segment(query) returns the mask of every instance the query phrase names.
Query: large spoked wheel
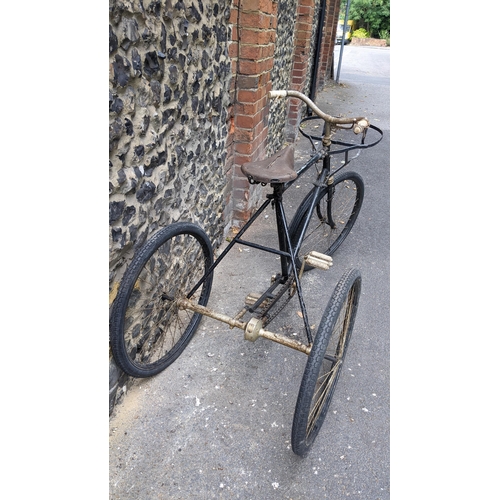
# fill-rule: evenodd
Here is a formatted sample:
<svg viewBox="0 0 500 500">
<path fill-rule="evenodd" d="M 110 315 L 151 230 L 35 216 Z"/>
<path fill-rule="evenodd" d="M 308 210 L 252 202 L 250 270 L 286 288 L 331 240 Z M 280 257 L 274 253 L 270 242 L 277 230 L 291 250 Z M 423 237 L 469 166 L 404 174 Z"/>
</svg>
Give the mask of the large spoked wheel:
<svg viewBox="0 0 500 500">
<path fill-rule="evenodd" d="M 300 250 L 299 255 L 304 256 L 312 250 L 331 256 L 343 242 L 351 230 L 357 218 L 362 205 L 364 194 L 364 184 L 360 175 L 353 172 L 346 172 L 335 177 L 333 184 L 325 187 L 321 190 L 311 219 L 306 231 Z M 299 207 L 290 225 L 291 243 L 296 245 L 306 221 L 307 214 L 312 201 L 313 190 L 305 198 Z M 305 270 L 309 271 L 313 267 L 305 265 Z M 301 261 L 297 264 L 301 265 Z"/>
<path fill-rule="evenodd" d="M 201 320 L 201 314 L 178 307 L 178 300 L 184 298 L 204 275 L 213 261 L 212 247 L 207 235 L 202 229 L 192 223 L 175 223 L 156 233 L 141 249 L 132 261 L 122 280 L 113 307 L 110 323 L 110 342 L 114 358 L 119 367 L 128 374 L 135 377 L 149 377 L 159 373 L 176 360 L 192 338 Z M 208 301 L 212 284 L 211 274 L 190 299 L 197 303 L 205 306 Z"/>
<path fill-rule="evenodd" d="M 300 388 L 293 421 L 292 432 L 292 449 L 297 455 L 304 456 L 309 451 L 325 419 L 345 358 L 347 349 L 354 324 L 361 288 L 361 276 L 358 270 L 352 269 L 345 273 L 337 285 L 324 313 L 307 362 Z"/>
</svg>

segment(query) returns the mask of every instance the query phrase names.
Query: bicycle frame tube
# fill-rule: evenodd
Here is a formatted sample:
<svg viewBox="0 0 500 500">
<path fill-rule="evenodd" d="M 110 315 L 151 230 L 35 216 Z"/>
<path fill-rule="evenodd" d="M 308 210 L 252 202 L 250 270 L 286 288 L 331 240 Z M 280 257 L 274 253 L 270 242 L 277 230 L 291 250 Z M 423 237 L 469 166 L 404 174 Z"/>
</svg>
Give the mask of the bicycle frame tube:
<svg viewBox="0 0 500 500">
<path fill-rule="evenodd" d="M 312 200 L 306 216 L 306 221 L 302 228 L 299 238 L 296 244 L 295 248 L 292 249 L 292 253 L 293 259 L 295 259 L 300 248 L 307 228 L 312 217 L 320 191 L 324 185 L 327 176 L 330 172 L 330 156 L 328 155 L 323 158 L 323 167 L 321 172 L 315 184 L 313 199 Z M 327 203 L 331 203 L 331 199 L 329 199 Z"/>
<path fill-rule="evenodd" d="M 220 263 L 236 243 L 255 248 L 269 253 L 273 253 L 280 256 L 282 275 L 284 279 L 288 278 L 289 269 L 288 260 L 294 261 L 304 238 L 306 229 L 311 219 L 320 191 L 323 186 L 331 168 L 330 156 L 336 153 L 331 151 L 331 144 L 336 144 L 336 140 L 328 144 L 324 144 L 321 150 L 313 155 L 309 161 L 299 168 L 296 178 L 285 183 L 271 184 L 274 193 L 267 195 L 267 198 L 251 218 L 244 225 L 222 253 L 209 268 L 205 274 L 186 297 L 191 298 L 196 291 Z M 288 229 L 284 215 L 281 209 L 276 211 L 276 217 L 279 242 L 279 250 L 243 240 L 242 236 L 267 207 L 272 202 L 278 206 L 282 203 L 281 198 L 284 192 L 293 184 L 321 158 L 323 159 L 323 167 L 315 183 L 314 195 L 309 209 L 306 216 L 306 222 L 303 226 L 300 236 L 294 248 L 290 245 Z M 335 169 L 335 174 L 349 163 L 346 150 L 346 160 L 343 165 Z M 350 145 L 349 150 L 364 147 L 371 147 L 372 145 Z M 331 192 L 326 203 L 331 204 Z"/>
<path fill-rule="evenodd" d="M 295 182 L 313 165 L 323 156 L 323 161 L 327 160 L 328 156 L 325 157 L 323 151 L 317 153 L 304 165 L 297 171 L 297 177 L 291 181 L 285 183 L 273 185 L 273 193 L 267 195 L 267 198 L 251 218 L 244 225 L 222 253 L 209 268 L 204 275 L 188 294 L 187 299 L 191 298 L 196 291 L 204 282 L 220 263 L 222 260 L 233 247 L 237 243 L 255 248 L 270 253 L 278 254 L 281 258 L 282 272 L 285 268 L 284 262 L 287 258 L 292 258 L 291 252 L 286 251 L 287 246 L 284 239 L 284 229 L 286 225 L 284 221 L 277 222 L 278 226 L 279 250 L 240 239 L 241 237 L 268 206 L 272 202 L 276 199 L 276 192 L 277 186 L 281 186 L 280 191 L 280 196 Z M 286 272 L 282 276 L 288 276 L 288 267 Z M 293 255 L 295 259 L 296 251 Z"/>
<path fill-rule="evenodd" d="M 297 171 L 297 177 L 290 182 L 271 184 L 273 191 L 249 220 L 244 225 L 222 253 L 213 263 L 187 296 L 189 300 L 196 291 L 213 272 L 227 254 L 237 243 L 280 256 L 281 270 L 280 282 L 285 283 L 289 278 L 291 272 L 294 278 L 298 297 L 302 313 L 304 325 L 308 342 L 312 344 L 312 336 L 296 263 L 297 255 L 305 235 L 306 229 L 312 217 L 321 190 L 324 186 L 331 167 L 330 154 L 330 144 L 324 144 L 322 149 Z M 306 219 L 296 244 L 292 246 L 290 235 L 282 199 L 283 193 L 313 165 L 317 163 L 320 158 L 324 159 L 322 169 L 314 183 L 314 194 L 306 215 Z M 243 240 L 242 236 L 247 230 L 271 203 L 276 212 L 276 225 L 278 234 L 279 250 L 248 241 Z M 331 204 L 331 194 L 329 194 L 327 203 Z M 261 300 L 265 299 L 264 295 Z"/>
<path fill-rule="evenodd" d="M 327 154 L 323 159 L 323 167 L 318 177 L 311 205 L 307 213 L 305 223 L 296 245 L 292 246 L 282 198 L 284 191 L 294 182 L 272 184 L 273 194 L 267 194 L 267 198 L 258 210 L 240 230 L 222 253 L 210 267 L 202 278 L 187 296 L 188 300 L 213 271 L 236 243 L 255 248 L 267 252 L 276 254 L 280 256 L 281 270 L 281 282 L 287 282 L 291 270 L 294 277 L 308 343 L 312 344 L 312 334 L 309 323 L 308 316 L 303 296 L 296 263 L 296 258 L 304 237 L 306 228 L 312 216 L 319 194 L 330 171 L 330 158 Z M 245 232 L 271 203 L 276 212 L 276 225 L 278 234 L 279 250 L 247 241 L 241 238 Z M 320 157 L 322 153 L 318 153 L 299 170 L 298 178 L 310 168 Z"/>
<path fill-rule="evenodd" d="M 241 229 L 236 236 L 232 239 L 227 247 L 209 268 L 204 275 L 188 294 L 187 297 L 189 300 L 196 291 L 204 282 L 207 278 L 215 269 L 231 249 L 238 242 L 249 246 L 260 247 L 260 245 L 253 244 L 242 240 L 240 238 L 244 233 L 253 223 L 271 202 L 273 198 L 268 198 L 257 211 Z M 266 249 L 269 251 L 275 253 L 282 253 L 272 249 Z"/>
<path fill-rule="evenodd" d="M 310 327 L 306 308 L 302 293 L 302 290 L 296 265 L 295 257 L 299 247 L 299 243 L 295 249 L 292 246 L 284 209 L 281 196 L 276 201 L 276 214 L 279 236 L 280 248 L 283 243 L 290 251 L 291 257 L 289 262 L 294 276 L 297 289 L 297 293 L 302 313 L 304 326 L 309 344 L 312 344 L 313 339 Z M 288 261 L 283 255 L 281 258 L 282 271 L 282 275 L 288 277 L 288 270 L 289 268 Z M 280 231 L 281 228 L 282 234 Z"/>
<path fill-rule="evenodd" d="M 283 192 L 284 192 L 293 184 L 313 165 L 322 157 L 324 157 L 324 155 L 323 151 L 321 151 L 312 156 L 310 160 L 297 171 L 297 177 L 294 179 L 283 184 L 284 188 L 283 187 Z"/>
<path fill-rule="evenodd" d="M 288 254 L 291 258 L 293 252 L 289 243 L 289 236 L 282 201 L 282 195 L 284 191 L 284 187 L 283 184 L 279 184 L 274 187 L 274 197 L 276 213 L 276 220 L 279 245 L 280 250 L 283 251 L 289 250 Z M 285 280 L 288 278 L 289 269 L 287 256 L 281 255 L 280 259 L 281 263 L 281 274 Z"/>
</svg>

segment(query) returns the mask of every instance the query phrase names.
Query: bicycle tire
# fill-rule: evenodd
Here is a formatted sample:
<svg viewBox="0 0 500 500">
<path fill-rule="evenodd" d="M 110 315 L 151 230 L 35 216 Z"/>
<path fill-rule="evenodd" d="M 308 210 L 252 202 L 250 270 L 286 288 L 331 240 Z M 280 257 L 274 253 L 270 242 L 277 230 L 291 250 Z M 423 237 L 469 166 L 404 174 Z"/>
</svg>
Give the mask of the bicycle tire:
<svg viewBox="0 0 500 500">
<path fill-rule="evenodd" d="M 364 199 L 364 185 L 362 177 L 354 172 L 344 172 L 335 177 L 333 184 L 333 195 L 330 207 L 332 212 L 328 215 L 328 198 L 329 188 L 326 186 L 321 189 L 311 220 L 305 234 L 300 250 L 299 255 L 305 256 L 310 251 L 320 252 L 331 257 L 349 234 L 359 214 Z M 309 192 L 301 203 L 294 216 L 290 225 L 291 242 L 294 247 L 297 243 L 306 221 L 306 217 L 314 195 L 314 189 Z M 309 271 L 313 267 L 306 265 L 304 270 Z M 300 267 L 302 263 L 300 257 L 296 263 Z"/>
<path fill-rule="evenodd" d="M 128 375 L 139 378 L 148 377 L 158 374 L 176 360 L 189 343 L 199 325 L 202 315 L 186 309 L 182 310 L 177 307 L 175 299 L 184 298 L 204 275 L 213 261 L 213 250 L 209 239 L 205 232 L 195 224 L 180 222 L 166 227 L 154 235 L 136 254 L 124 275 L 114 302 L 110 319 L 110 344 L 114 358 L 118 366 Z M 211 290 L 213 275 L 212 273 L 191 299 L 204 306 L 207 304 Z"/>
<path fill-rule="evenodd" d="M 355 269 L 351 269 L 344 274 L 338 283 L 331 297 L 325 310 L 310 352 L 300 387 L 293 420 L 292 433 L 292 451 L 300 456 L 305 456 L 311 448 L 319 432 L 327 414 L 346 354 L 353 328 L 361 290 L 361 273 Z"/>
</svg>

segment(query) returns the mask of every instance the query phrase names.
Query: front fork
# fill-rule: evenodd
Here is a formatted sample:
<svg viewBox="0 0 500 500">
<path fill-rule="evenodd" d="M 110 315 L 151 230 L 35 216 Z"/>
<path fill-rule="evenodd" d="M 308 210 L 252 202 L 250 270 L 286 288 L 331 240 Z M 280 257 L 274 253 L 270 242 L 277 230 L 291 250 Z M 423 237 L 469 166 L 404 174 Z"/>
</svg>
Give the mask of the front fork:
<svg viewBox="0 0 500 500">
<path fill-rule="evenodd" d="M 317 210 L 319 219 L 327 222 L 329 226 L 333 229 L 335 229 L 335 223 L 332 216 L 333 211 L 332 210 L 332 203 L 335 191 L 334 177 L 332 173 L 327 179 L 327 210 L 326 219 L 321 215 L 320 210 L 320 204 L 317 205 Z"/>
<path fill-rule="evenodd" d="M 323 159 L 323 169 L 322 174 L 329 174 L 331 166 L 331 159 L 329 154 L 331 143 L 331 124 L 325 121 L 324 126 L 322 143 L 326 150 L 326 155 Z M 333 230 L 335 228 L 335 224 L 332 218 L 332 213 L 331 206 L 335 189 L 334 188 L 334 176 L 332 174 L 327 177 L 323 178 L 323 182 L 326 180 L 328 190 L 327 197 L 327 213 L 328 223 Z M 317 213 L 319 220 L 324 221 L 324 219 L 320 211 L 320 206 L 318 203 L 317 208 Z"/>
</svg>

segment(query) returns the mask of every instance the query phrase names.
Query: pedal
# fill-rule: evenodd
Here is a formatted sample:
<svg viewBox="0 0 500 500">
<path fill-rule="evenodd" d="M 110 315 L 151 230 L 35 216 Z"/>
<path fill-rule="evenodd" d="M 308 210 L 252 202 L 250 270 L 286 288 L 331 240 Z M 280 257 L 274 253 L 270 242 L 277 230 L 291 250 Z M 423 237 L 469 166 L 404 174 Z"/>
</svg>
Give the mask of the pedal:
<svg viewBox="0 0 500 500">
<path fill-rule="evenodd" d="M 245 299 L 245 304 L 249 306 L 252 306 L 261 298 L 262 294 L 255 292 L 250 292 Z M 268 304 L 269 300 L 267 298 L 258 306 L 262 308 L 264 307 Z"/>
<path fill-rule="evenodd" d="M 333 260 L 330 256 L 313 251 L 311 251 L 305 256 L 304 261 L 309 265 L 316 268 L 324 270 L 328 270 L 333 264 Z"/>
</svg>

